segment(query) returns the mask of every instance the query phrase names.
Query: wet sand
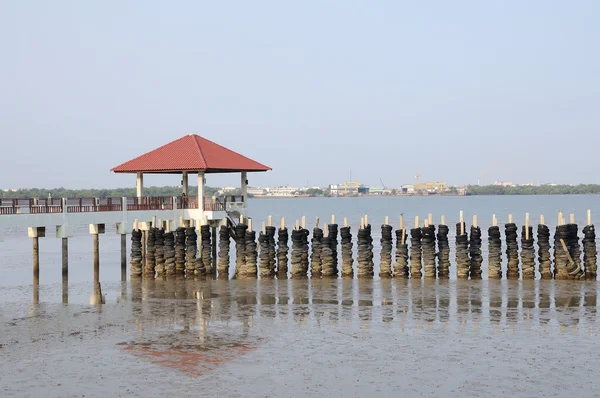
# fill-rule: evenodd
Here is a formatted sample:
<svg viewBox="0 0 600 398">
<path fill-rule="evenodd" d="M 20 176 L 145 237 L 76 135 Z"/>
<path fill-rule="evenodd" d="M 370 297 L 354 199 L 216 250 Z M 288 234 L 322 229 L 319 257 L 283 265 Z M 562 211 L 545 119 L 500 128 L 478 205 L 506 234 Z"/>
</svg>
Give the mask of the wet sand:
<svg viewBox="0 0 600 398">
<path fill-rule="evenodd" d="M 33 304 L 34 293 L 31 286 L 13 286 L 0 289 L 0 396 L 155 396 L 160 394 L 206 396 L 482 396 L 598 396 L 600 382 L 596 376 L 599 360 L 597 298 L 599 286 L 596 282 L 526 281 L 476 281 L 322 280 L 200 281 L 158 280 L 102 283 L 105 305 L 90 305 L 93 283 L 72 283 L 65 292 L 61 284 L 40 285 L 37 304 Z"/>
</svg>

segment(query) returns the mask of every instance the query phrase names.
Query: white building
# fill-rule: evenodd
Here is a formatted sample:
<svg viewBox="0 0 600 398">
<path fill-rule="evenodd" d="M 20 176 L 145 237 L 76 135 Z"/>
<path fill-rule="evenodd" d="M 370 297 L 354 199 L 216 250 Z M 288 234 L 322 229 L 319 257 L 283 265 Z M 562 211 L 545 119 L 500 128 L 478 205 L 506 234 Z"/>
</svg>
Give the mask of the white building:
<svg viewBox="0 0 600 398">
<path fill-rule="evenodd" d="M 248 195 L 259 196 L 265 195 L 266 191 L 264 188 L 256 187 L 248 187 L 247 190 Z"/>
<path fill-rule="evenodd" d="M 293 196 L 297 193 L 298 189 L 299 188 L 287 186 L 283 186 L 281 187 L 276 187 L 266 188 L 266 194 L 270 196 L 284 196 L 282 197 Z"/>
<path fill-rule="evenodd" d="M 401 186 L 401 192 L 404 193 L 408 194 L 416 192 L 415 191 L 415 186 L 411 184 L 406 184 Z"/>
<path fill-rule="evenodd" d="M 340 185 L 338 184 L 330 184 L 329 187 L 330 194 L 333 196 L 335 196 L 339 195 L 340 187 Z"/>
</svg>

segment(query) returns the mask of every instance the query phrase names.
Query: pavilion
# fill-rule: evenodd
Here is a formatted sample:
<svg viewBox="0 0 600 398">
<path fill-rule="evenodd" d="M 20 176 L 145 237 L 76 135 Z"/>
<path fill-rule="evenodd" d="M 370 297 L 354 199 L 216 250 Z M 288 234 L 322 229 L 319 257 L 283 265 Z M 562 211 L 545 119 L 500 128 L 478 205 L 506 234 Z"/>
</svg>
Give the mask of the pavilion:
<svg viewBox="0 0 600 398">
<path fill-rule="evenodd" d="M 135 173 L 137 177 L 136 185 L 138 198 L 143 198 L 143 174 L 172 174 L 181 175 L 182 189 L 185 198 L 180 208 L 193 209 L 199 209 L 198 220 L 222 220 L 233 213 L 237 217 L 246 215 L 247 189 L 248 181 L 247 172 L 264 172 L 272 169 L 271 168 L 246 157 L 196 134 L 189 134 L 158 148 L 144 154 L 111 169 L 114 173 Z M 203 193 L 206 181 L 205 174 L 212 173 L 241 173 L 241 198 L 227 203 L 227 199 L 206 198 Z M 198 193 L 197 198 L 188 198 L 188 179 L 190 174 L 197 175 L 198 181 Z"/>
</svg>

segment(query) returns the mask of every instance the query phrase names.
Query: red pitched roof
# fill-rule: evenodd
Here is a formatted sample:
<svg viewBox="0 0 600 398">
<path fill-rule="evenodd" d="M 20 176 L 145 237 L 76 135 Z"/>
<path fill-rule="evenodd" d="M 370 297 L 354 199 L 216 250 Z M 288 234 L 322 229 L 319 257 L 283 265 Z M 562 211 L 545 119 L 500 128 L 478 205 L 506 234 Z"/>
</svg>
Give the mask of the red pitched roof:
<svg viewBox="0 0 600 398">
<path fill-rule="evenodd" d="M 195 134 L 190 134 L 174 141 L 111 169 L 114 173 L 179 173 L 183 171 L 203 171 L 207 173 L 221 173 L 245 171 L 250 172 L 267 171 L 272 169 L 248 158 Z"/>
</svg>

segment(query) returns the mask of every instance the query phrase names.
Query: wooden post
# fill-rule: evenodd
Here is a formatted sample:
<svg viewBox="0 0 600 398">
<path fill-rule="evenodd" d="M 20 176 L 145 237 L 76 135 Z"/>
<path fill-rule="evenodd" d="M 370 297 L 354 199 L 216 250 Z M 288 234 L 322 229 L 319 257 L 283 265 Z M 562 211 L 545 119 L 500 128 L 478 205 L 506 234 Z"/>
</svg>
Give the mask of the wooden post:
<svg viewBox="0 0 600 398">
<path fill-rule="evenodd" d="M 285 228 L 285 218 L 283 217 L 282 216 L 281 221 L 280 228 L 283 229 Z"/>
<path fill-rule="evenodd" d="M 406 229 L 404 228 L 402 228 L 401 243 L 404 244 L 405 244 L 406 238 Z"/>
<path fill-rule="evenodd" d="M 528 240 L 529 240 L 529 226 L 530 218 L 529 213 L 526 213 L 525 222 L 525 239 Z"/>
<path fill-rule="evenodd" d="M 545 218 L 543 214 L 540 217 L 540 223 L 541 225 L 545 225 Z"/>
<path fill-rule="evenodd" d="M 62 275 L 67 277 L 68 273 L 68 238 L 63 236 L 62 241 Z"/>
<path fill-rule="evenodd" d="M 460 232 L 461 236 L 465 234 L 464 215 L 464 213 L 461 209 L 459 213 L 459 214 Z"/>
<path fill-rule="evenodd" d="M 179 220 L 179 227 L 184 227 L 183 217 L 180 217 Z"/>
<path fill-rule="evenodd" d="M 473 215 L 473 227 L 475 227 L 475 229 L 478 225 L 478 219 L 477 215 Z"/>
<path fill-rule="evenodd" d="M 571 224 L 575 224 L 575 216 L 572 212 L 570 215 L 570 222 Z"/>
<path fill-rule="evenodd" d="M 156 224 L 157 218 L 158 217 L 154 216 L 152 218 L 152 227 L 156 227 Z"/>
<path fill-rule="evenodd" d="M 263 234 L 266 234 L 266 225 L 264 221 L 262 223 L 262 228 L 261 230 Z"/>
<path fill-rule="evenodd" d="M 389 225 L 389 217 L 387 216 L 385 216 L 385 225 Z"/>
<path fill-rule="evenodd" d="M 445 217 L 443 214 L 441 217 L 441 225 L 446 225 L 445 222 Z"/>
<path fill-rule="evenodd" d="M 331 224 L 335 224 L 335 216 L 336 215 L 332 214 L 331 219 Z"/>
<path fill-rule="evenodd" d="M 347 227 L 348 225 L 348 221 L 346 217 L 344 219 L 344 227 Z"/>
<path fill-rule="evenodd" d="M 508 222 L 511 223 L 513 223 L 513 215 L 511 214 L 509 214 L 508 218 Z"/>
<path fill-rule="evenodd" d="M 404 229 L 404 217 L 402 213 L 400 216 L 400 229 Z"/>
<path fill-rule="evenodd" d="M 589 208 L 587 211 L 587 225 L 592 225 L 591 215 L 591 211 Z"/>
<path fill-rule="evenodd" d="M 365 214 L 364 219 L 365 226 L 366 228 L 369 224 L 368 219 L 368 215 Z"/>
<path fill-rule="evenodd" d="M 315 224 L 317 229 L 319 227 L 320 221 L 318 215 L 316 218 L 316 222 Z"/>
<path fill-rule="evenodd" d="M 248 231 L 251 232 L 252 232 L 252 220 L 250 217 L 248 220 Z"/>
<path fill-rule="evenodd" d="M 496 214 L 493 214 L 492 219 L 492 224 L 495 228 L 498 224 L 497 219 L 496 217 Z"/>
<path fill-rule="evenodd" d="M 324 236 L 324 237 L 328 237 L 328 232 L 327 223 L 324 222 L 323 226 Z"/>
<path fill-rule="evenodd" d="M 270 228 L 272 225 L 272 217 L 270 214 L 268 217 L 268 224 L 267 224 Z"/>
<path fill-rule="evenodd" d="M 306 227 L 306 217 L 304 216 L 302 216 L 302 229 L 305 229 Z"/>
<path fill-rule="evenodd" d="M 38 281 L 39 283 L 39 238 L 40 237 L 36 236 L 32 238 L 33 246 L 33 271 L 34 281 Z"/>
<path fill-rule="evenodd" d="M 99 234 L 94 233 L 93 235 L 92 233 L 93 239 L 93 244 L 94 266 L 94 280 L 95 282 L 99 282 L 99 265 L 100 267 L 99 258 Z"/>
<path fill-rule="evenodd" d="M 362 215 L 360 218 L 360 229 L 364 229 L 364 219 Z"/>
<path fill-rule="evenodd" d="M 415 216 L 415 228 L 419 228 L 419 216 Z"/>
<path fill-rule="evenodd" d="M 137 233 L 139 230 L 139 221 L 140 220 L 136 219 L 134 221 L 134 229 Z"/>
<path fill-rule="evenodd" d="M 563 212 L 561 211 L 559 211 L 558 216 L 558 225 L 564 225 L 562 224 L 563 218 Z"/>
<path fill-rule="evenodd" d="M 424 225 L 425 227 L 429 227 L 429 220 L 426 218 L 424 221 Z"/>
<path fill-rule="evenodd" d="M 428 225 L 432 225 L 433 223 L 433 217 L 432 213 L 429 213 L 428 216 Z"/>
<path fill-rule="evenodd" d="M 296 220 L 295 228 L 296 230 L 300 229 L 300 224 L 299 220 Z"/>
</svg>

